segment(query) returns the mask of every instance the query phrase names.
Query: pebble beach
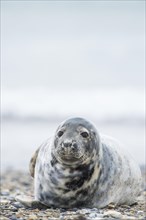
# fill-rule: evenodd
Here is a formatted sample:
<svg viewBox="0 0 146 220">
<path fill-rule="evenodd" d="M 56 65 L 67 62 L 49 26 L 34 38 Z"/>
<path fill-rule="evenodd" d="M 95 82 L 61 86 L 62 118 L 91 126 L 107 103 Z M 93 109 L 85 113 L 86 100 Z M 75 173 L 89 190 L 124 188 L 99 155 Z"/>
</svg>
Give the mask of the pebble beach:
<svg viewBox="0 0 146 220">
<path fill-rule="evenodd" d="M 2 173 L 1 178 L 1 201 L 0 199 L 1 206 L 0 219 L 3 220 L 27 220 L 25 219 L 32 220 L 38 219 L 43 220 L 88 220 L 92 219 L 96 220 L 101 219 L 146 219 L 146 193 L 145 178 L 146 176 L 143 168 L 142 172 L 144 182 L 143 187 L 143 191 L 139 198 L 138 197 L 137 203 L 131 206 L 125 205 L 120 206 L 116 207 L 112 204 L 105 208 L 100 210 L 96 208 L 91 209 L 85 208 L 79 209 L 75 208 L 70 210 L 45 208 L 44 207 L 40 208 L 35 207 L 31 208 L 27 208 L 22 205 L 16 198 L 20 195 L 24 195 L 33 196 L 33 180 L 30 176 L 28 172 L 20 171 L 8 170 Z"/>
</svg>

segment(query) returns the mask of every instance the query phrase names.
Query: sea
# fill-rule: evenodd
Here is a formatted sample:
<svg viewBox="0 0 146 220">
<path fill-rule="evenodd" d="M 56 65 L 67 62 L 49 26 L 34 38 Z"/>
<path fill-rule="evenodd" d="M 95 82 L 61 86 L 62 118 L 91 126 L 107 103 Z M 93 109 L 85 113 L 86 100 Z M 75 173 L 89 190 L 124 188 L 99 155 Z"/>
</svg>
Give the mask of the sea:
<svg viewBox="0 0 146 220">
<path fill-rule="evenodd" d="M 35 88 L 20 88 L 2 89 L 1 112 L 1 169 L 4 170 L 11 169 L 24 170 L 28 171 L 29 161 L 33 153 L 41 144 L 45 140 L 55 132 L 60 122 L 71 117 L 83 117 L 93 122 L 100 134 L 101 133 L 106 134 L 115 138 L 122 143 L 123 148 L 133 156 L 139 165 L 145 164 L 145 111 L 144 107 L 145 101 L 145 93 L 143 89 L 139 88 L 122 87 L 110 88 L 86 88 L 79 89 L 81 88 L 72 89 L 68 87 L 62 88 L 44 88 L 39 87 Z"/>
</svg>

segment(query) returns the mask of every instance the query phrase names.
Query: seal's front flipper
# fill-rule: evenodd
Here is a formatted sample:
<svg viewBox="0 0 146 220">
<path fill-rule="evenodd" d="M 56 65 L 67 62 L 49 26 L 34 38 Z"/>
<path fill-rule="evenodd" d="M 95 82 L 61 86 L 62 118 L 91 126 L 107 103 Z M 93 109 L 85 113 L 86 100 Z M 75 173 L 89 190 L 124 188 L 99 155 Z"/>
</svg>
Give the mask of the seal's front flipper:
<svg viewBox="0 0 146 220">
<path fill-rule="evenodd" d="M 35 208 L 42 209 L 46 209 L 49 208 L 38 201 L 33 198 L 34 197 L 24 195 L 20 195 L 15 197 L 16 201 L 20 202 L 21 204 L 28 208 Z"/>
<path fill-rule="evenodd" d="M 30 161 L 29 166 L 29 170 L 32 177 L 34 178 L 34 175 L 36 162 L 40 148 L 40 146 L 35 152 Z"/>
</svg>

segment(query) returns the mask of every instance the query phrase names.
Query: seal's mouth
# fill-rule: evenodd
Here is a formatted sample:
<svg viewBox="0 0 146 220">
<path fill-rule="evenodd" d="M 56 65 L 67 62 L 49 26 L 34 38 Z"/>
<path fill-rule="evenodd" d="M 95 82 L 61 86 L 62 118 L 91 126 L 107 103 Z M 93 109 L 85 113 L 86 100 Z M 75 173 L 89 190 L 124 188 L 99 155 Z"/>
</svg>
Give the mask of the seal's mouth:
<svg viewBox="0 0 146 220">
<path fill-rule="evenodd" d="M 69 160 L 74 161 L 79 160 L 82 156 L 82 154 L 78 153 L 65 153 L 59 152 L 58 154 L 60 158 L 64 159 L 62 160 L 71 161 Z"/>
<path fill-rule="evenodd" d="M 80 150 L 76 151 L 75 151 L 71 149 L 67 149 L 67 151 L 58 150 L 58 152 L 57 153 L 60 158 L 65 161 L 69 161 L 72 162 L 80 160 L 80 159 L 83 155 L 83 152 L 79 151 Z"/>
<path fill-rule="evenodd" d="M 54 155 L 57 160 L 62 164 L 68 165 L 72 165 L 80 163 L 83 161 L 84 161 L 84 156 L 83 152 L 73 152 L 75 153 L 71 152 L 64 152 L 57 150 L 59 151 L 54 152 Z"/>
<path fill-rule="evenodd" d="M 82 162 L 84 160 L 82 159 L 83 157 L 78 158 L 78 159 L 74 157 L 64 156 L 66 157 L 59 157 L 57 158 L 60 163 L 62 164 L 69 165 L 70 166 L 75 165 Z"/>
</svg>

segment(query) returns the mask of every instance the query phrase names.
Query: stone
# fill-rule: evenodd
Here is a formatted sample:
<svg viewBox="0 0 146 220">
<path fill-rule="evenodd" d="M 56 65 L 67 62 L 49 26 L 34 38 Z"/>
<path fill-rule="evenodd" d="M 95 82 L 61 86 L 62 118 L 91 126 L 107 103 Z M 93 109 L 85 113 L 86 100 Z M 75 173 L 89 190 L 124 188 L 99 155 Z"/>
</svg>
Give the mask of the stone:
<svg viewBox="0 0 146 220">
<path fill-rule="evenodd" d="M 0 220 L 8 220 L 10 219 L 4 216 L 0 216 Z"/>
<path fill-rule="evenodd" d="M 34 220 L 39 218 L 35 215 L 29 215 L 28 218 L 28 220 Z"/>
<path fill-rule="evenodd" d="M 24 206 L 19 202 L 15 202 L 14 201 L 13 206 L 17 208 L 22 208 Z"/>
<path fill-rule="evenodd" d="M 115 204 L 111 203 L 107 206 L 107 208 L 112 209 L 116 208 L 115 207 Z"/>
<path fill-rule="evenodd" d="M 4 190 L 1 192 L 0 193 L 2 196 L 7 196 L 11 193 L 10 192 L 7 188 L 6 190 Z"/>
<path fill-rule="evenodd" d="M 109 216 L 107 217 L 112 217 L 120 219 L 121 217 L 122 219 L 122 214 L 119 212 L 113 210 L 109 210 L 109 211 L 104 212 L 103 216 L 105 217 Z"/>
<path fill-rule="evenodd" d="M 1 199 L 0 202 L 1 205 L 5 205 L 10 203 L 11 202 L 5 199 Z"/>
</svg>

